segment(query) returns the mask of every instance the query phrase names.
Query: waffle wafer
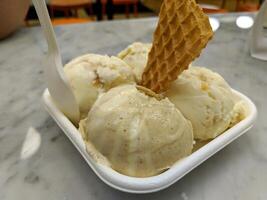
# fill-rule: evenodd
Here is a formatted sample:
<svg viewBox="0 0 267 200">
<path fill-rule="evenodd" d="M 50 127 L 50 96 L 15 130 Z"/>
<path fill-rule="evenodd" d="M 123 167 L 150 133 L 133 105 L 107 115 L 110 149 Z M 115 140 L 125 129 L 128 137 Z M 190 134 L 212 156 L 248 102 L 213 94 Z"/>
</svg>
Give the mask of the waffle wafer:
<svg viewBox="0 0 267 200">
<path fill-rule="evenodd" d="M 200 55 L 201 51 L 212 37 L 213 33 L 208 17 L 203 12 L 201 8 L 196 4 L 195 0 L 164 0 L 160 11 L 158 24 L 154 34 L 153 45 L 148 57 L 148 62 L 143 74 L 141 84 L 157 93 L 165 91 L 169 86 L 171 82 L 175 80 L 182 71 L 188 68 L 189 64 Z"/>
</svg>

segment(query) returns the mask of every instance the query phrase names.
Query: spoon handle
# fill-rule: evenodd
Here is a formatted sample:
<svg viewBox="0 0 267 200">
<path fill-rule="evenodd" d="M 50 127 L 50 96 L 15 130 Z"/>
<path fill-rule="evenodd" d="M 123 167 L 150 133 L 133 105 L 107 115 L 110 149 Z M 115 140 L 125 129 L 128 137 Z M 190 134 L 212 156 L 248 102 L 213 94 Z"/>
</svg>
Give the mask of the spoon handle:
<svg viewBox="0 0 267 200">
<path fill-rule="evenodd" d="M 44 0 L 32 0 L 36 10 L 43 31 L 48 45 L 48 56 L 46 60 L 45 72 L 46 80 L 48 88 L 50 94 L 57 106 L 73 123 L 77 125 L 79 118 L 80 113 L 79 112 L 79 107 L 70 86 L 69 82 L 64 74 L 61 56 L 59 50 L 56 40 L 55 34 L 53 28 L 48 12 L 46 5 Z"/>
<path fill-rule="evenodd" d="M 59 56 L 59 50 L 56 39 L 55 38 L 55 34 L 53 30 L 53 28 L 49 15 L 45 2 L 46 1 L 40 0 L 33 0 L 33 3 L 37 12 L 38 17 L 43 31 L 45 35 L 46 41 L 47 39 L 48 49 L 50 53 L 51 51 L 58 54 Z"/>
</svg>

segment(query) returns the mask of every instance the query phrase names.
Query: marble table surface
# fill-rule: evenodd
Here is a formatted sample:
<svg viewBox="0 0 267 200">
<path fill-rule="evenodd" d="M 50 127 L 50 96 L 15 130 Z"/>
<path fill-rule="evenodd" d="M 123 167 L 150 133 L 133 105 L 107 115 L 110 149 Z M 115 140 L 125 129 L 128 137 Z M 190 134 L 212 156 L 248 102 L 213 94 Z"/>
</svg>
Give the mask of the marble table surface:
<svg viewBox="0 0 267 200">
<path fill-rule="evenodd" d="M 195 64 L 207 66 L 223 75 L 232 87 L 244 93 L 254 101 L 259 111 L 259 116 L 254 128 L 219 152 L 169 188 L 157 193 L 142 195 L 129 194 L 114 190 L 98 179 L 78 152 L 53 120 L 44 109 L 41 103 L 41 95 L 46 86 L 43 71 L 43 62 L 47 49 L 46 43 L 39 27 L 22 29 L 8 38 L 0 42 L 0 182 L 0 200 L 9 200 L 23 199 L 32 200 L 68 200 L 77 199 L 81 200 L 90 199 L 95 200 L 106 199 L 113 200 L 127 199 L 132 200 L 141 199 L 210 200 L 252 200 L 267 200 L 267 107 L 266 103 L 267 95 L 267 63 L 250 57 L 248 43 L 249 29 L 241 29 L 236 26 L 236 15 L 217 16 L 221 24 L 213 39 Z M 62 54 L 64 64 L 76 56 L 90 52 L 114 55 L 134 41 L 150 42 L 156 23 L 156 18 L 143 19 L 60 26 L 55 28 Z"/>
</svg>

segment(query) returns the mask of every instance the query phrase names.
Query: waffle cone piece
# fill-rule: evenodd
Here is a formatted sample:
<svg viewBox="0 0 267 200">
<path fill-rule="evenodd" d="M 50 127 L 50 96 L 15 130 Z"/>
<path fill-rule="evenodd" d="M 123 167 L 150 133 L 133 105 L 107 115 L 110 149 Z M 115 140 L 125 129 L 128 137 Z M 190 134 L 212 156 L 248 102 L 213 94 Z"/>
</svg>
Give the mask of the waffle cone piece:
<svg viewBox="0 0 267 200">
<path fill-rule="evenodd" d="M 163 92 L 168 89 L 171 82 L 175 80 L 182 71 L 188 68 L 189 64 L 200 55 L 201 51 L 212 37 L 213 33 L 208 17 L 204 14 L 201 8 L 196 4 L 195 0 L 164 0 L 161 7 L 158 24 L 154 34 L 153 45 L 148 57 L 148 61 L 142 77 L 141 84 L 157 93 Z"/>
</svg>

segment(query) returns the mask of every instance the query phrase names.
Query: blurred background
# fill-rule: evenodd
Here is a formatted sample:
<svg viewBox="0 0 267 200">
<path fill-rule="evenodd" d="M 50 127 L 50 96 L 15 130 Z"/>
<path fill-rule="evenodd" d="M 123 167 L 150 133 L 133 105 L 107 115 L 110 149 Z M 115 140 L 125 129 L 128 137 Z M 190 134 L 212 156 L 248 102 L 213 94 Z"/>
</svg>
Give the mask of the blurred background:
<svg viewBox="0 0 267 200">
<path fill-rule="evenodd" d="M 46 2 L 50 15 L 52 19 L 53 25 L 58 25 L 80 23 L 91 22 L 105 20 L 110 20 L 125 19 L 147 17 L 156 16 L 159 10 L 162 0 L 46 0 Z M 0 15 L 1 19 L 6 19 L 0 21 L 0 39 L 14 32 L 18 27 L 25 26 L 29 27 L 39 25 L 35 11 L 30 0 L 0 0 Z M 263 0 L 196 0 L 207 14 L 236 12 L 254 12 L 258 10 Z"/>
</svg>

